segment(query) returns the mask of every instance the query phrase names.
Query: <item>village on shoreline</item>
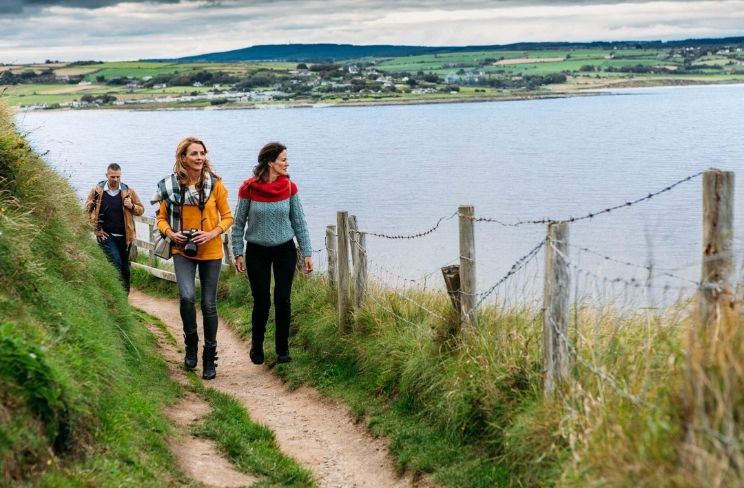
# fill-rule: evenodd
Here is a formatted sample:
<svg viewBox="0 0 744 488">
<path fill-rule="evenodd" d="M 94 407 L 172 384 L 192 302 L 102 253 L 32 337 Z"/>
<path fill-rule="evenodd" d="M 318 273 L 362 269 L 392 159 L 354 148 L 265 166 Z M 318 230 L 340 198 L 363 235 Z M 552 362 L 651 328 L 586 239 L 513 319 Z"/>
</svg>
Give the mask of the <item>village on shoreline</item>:
<svg viewBox="0 0 744 488">
<path fill-rule="evenodd" d="M 0 65 L 0 99 L 15 110 L 174 109 L 233 109 L 352 106 L 515 100 L 590 95 L 621 88 L 744 83 L 744 45 L 735 43 L 712 47 L 704 45 L 661 48 L 636 47 L 491 50 L 323 61 L 319 62 L 273 61 L 217 62 L 157 61 L 113 62 L 89 61 L 63 62 L 48 60 L 41 64 L 18 65 Z"/>
</svg>

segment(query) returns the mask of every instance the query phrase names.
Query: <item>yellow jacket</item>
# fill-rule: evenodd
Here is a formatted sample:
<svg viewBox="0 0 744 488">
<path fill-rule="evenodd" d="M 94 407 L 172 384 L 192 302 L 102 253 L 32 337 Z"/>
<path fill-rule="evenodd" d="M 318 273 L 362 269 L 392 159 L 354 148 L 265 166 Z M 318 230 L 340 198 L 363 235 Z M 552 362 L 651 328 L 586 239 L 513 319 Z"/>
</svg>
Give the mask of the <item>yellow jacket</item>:
<svg viewBox="0 0 744 488">
<path fill-rule="evenodd" d="M 184 205 L 181 213 L 182 219 L 182 229 L 188 230 L 193 228 L 199 230 L 210 231 L 217 227 L 221 227 L 223 235 L 233 224 L 233 217 L 227 200 L 228 192 L 221 180 L 217 180 L 206 203 L 202 212 L 194 205 Z M 205 260 L 223 259 L 222 239 L 218 237 L 198 247 L 197 255 L 190 259 Z M 157 227 L 164 235 L 170 227 L 168 220 L 168 207 L 165 201 L 161 201 L 157 216 Z M 183 254 L 182 248 L 174 244 L 172 250 L 174 254 Z"/>
</svg>

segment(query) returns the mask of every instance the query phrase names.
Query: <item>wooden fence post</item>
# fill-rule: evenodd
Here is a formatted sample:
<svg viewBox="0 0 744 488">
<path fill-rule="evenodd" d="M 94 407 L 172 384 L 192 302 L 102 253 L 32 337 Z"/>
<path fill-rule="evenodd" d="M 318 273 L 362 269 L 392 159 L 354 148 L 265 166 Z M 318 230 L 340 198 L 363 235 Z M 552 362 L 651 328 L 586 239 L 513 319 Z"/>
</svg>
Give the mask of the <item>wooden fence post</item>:
<svg viewBox="0 0 744 488">
<path fill-rule="evenodd" d="M 349 238 L 350 248 L 351 264 L 351 268 L 350 272 L 356 275 L 355 269 L 357 265 L 358 257 L 357 234 L 358 228 L 357 223 L 357 219 L 355 215 L 349 215 L 348 219 L 349 227 Z"/>
<path fill-rule="evenodd" d="M 151 267 L 156 265 L 156 258 L 153 247 L 151 247 L 148 252 L 148 261 Z M 155 224 L 149 222 L 148 227 L 148 234 L 147 238 L 148 242 L 152 242 L 152 237 L 154 229 Z"/>
<path fill-rule="evenodd" d="M 356 255 L 356 260 L 354 266 L 355 285 L 354 290 L 354 304 L 357 311 L 363 306 L 367 291 L 367 265 L 366 242 L 366 235 L 355 230 L 355 253 L 352 253 L 352 256 Z"/>
<path fill-rule="evenodd" d="M 349 252 L 348 211 L 339 211 L 337 214 L 337 242 L 338 298 L 337 304 L 338 310 L 338 322 L 339 328 L 344 332 L 347 328 L 348 324 L 350 287 L 349 264 Z"/>
<path fill-rule="evenodd" d="M 328 274 L 329 285 L 332 291 L 337 290 L 337 267 L 336 238 L 336 225 L 328 225 L 326 228 L 326 236 L 325 241 L 327 252 Z"/>
<path fill-rule="evenodd" d="M 567 259 L 568 251 L 569 228 L 567 222 L 549 224 L 545 253 L 546 257 L 544 291 L 543 327 L 544 351 L 544 393 L 546 397 L 552 395 L 556 386 L 568 377 L 569 369 L 568 342 L 568 325 L 570 278 Z"/>
<path fill-rule="evenodd" d="M 705 172 L 703 179 L 703 252 L 700 285 L 701 297 L 700 304 L 701 320 L 704 325 L 712 324 L 721 318 L 722 307 L 734 307 L 734 297 L 732 281 L 734 270 L 733 241 L 734 179 L 734 173 L 715 169 Z"/>
<path fill-rule="evenodd" d="M 454 308 L 458 316 L 461 314 L 460 289 L 460 270 L 459 265 L 451 265 L 440 268 L 441 269 L 449 297 Z"/>
<path fill-rule="evenodd" d="M 237 273 L 233 265 L 234 261 L 234 255 L 232 249 L 232 241 L 231 232 L 226 232 L 221 236 L 223 244 L 223 252 L 224 256 L 223 259 L 223 263 L 226 264 L 233 273 Z"/>
<path fill-rule="evenodd" d="M 461 290 L 460 294 L 461 310 L 460 320 L 462 326 L 468 325 L 475 326 L 477 322 L 476 309 L 476 274 L 475 251 L 474 226 L 474 207 L 466 205 L 459 205 L 459 212 L 460 279 Z"/>
</svg>

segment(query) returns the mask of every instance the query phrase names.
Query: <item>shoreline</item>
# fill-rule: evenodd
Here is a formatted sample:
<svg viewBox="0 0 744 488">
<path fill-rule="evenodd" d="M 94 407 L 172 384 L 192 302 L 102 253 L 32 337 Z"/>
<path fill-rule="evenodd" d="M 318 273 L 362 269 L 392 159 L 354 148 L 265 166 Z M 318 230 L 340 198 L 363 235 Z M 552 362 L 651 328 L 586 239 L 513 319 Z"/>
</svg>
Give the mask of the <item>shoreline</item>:
<svg viewBox="0 0 744 488">
<path fill-rule="evenodd" d="M 622 83 L 617 86 L 591 87 L 566 91 L 544 92 L 535 92 L 497 96 L 475 96 L 444 98 L 398 99 L 394 98 L 373 100 L 323 101 L 312 102 L 308 101 L 296 101 L 260 103 L 238 103 L 213 106 L 178 106 L 177 102 L 170 103 L 166 102 L 161 103 L 113 105 L 79 108 L 64 107 L 47 109 L 29 108 L 17 106 L 7 106 L 15 113 L 41 112 L 94 111 L 104 110 L 127 111 L 183 111 L 206 110 L 264 110 L 329 108 L 412 105 L 447 104 L 544 100 L 592 96 L 611 96 L 620 94 L 615 92 L 620 90 L 629 91 L 648 89 L 660 89 L 744 85 L 742 82 L 703 82 L 695 80 L 690 83 L 641 84 L 629 83 Z"/>
<path fill-rule="evenodd" d="M 452 98 L 428 98 L 419 100 L 411 99 L 392 99 L 369 101 L 369 100 L 330 102 L 284 102 L 241 104 L 228 104 L 217 106 L 178 106 L 174 102 L 170 107 L 168 103 L 157 104 L 157 103 L 139 105 L 135 104 L 78 108 L 65 107 L 44 109 L 9 106 L 10 109 L 16 113 L 43 112 L 103 111 L 184 111 L 207 110 L 269 110 L 292 109 L 333 108 L 380 106 L 446 104 L 542 100 L 590 96 L 605 96 L 613 94 L 586 90 L 588 91 L 540 93 L 533 93 L 521 95 L 456 97 Z"/>
</svg>

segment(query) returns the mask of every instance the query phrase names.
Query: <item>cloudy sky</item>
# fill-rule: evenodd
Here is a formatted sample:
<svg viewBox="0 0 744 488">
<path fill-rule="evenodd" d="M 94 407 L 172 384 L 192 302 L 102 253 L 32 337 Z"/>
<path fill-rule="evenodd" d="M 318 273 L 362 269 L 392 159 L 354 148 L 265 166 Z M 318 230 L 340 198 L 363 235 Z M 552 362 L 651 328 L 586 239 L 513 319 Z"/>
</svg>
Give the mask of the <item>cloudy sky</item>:
<svg viewBox="0 0 744 488">
<path fill-rule="evenodd" d="M 611 0 L 399 0 L 311 0 L 0 0 L 0 62 L 7 64 L 54 60 L 129 60 L 158 57 L 176 57 L 234 49 L 263 44 L 308 43 L 324 42 L 362 44 L 461 45 L 501 44 L 525 41 L 565 41 L 679 39 L 709 37 L 744 36 L 744 0 L 615 1 Z"/>
</svg>

